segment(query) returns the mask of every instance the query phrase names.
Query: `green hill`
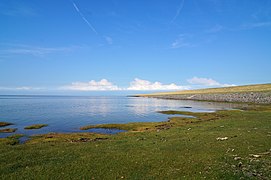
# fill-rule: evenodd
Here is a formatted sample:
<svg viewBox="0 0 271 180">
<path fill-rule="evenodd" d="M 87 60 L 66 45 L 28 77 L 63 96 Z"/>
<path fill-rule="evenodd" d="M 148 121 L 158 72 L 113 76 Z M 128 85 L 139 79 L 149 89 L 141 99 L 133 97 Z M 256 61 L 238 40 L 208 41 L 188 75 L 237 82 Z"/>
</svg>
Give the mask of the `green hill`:
<svg viewBox="0 0 271 180">
<path fill-rule="evenodd" d="M 170 92 L 164 92 L 149 94 L 141 94 L 137 96 L 145 96 L 170 95 L 176 95 L 195 94 L 205 94 L 224 93 L 232 93 L 257 92 L 264 92 L 271 91 L 271 83 L 267 84 L 257 84 L 253 85 L 237 86 L 228 87 L 214 88 L 199 89 L 193 90 L 189 90 Z"/>
</svg>

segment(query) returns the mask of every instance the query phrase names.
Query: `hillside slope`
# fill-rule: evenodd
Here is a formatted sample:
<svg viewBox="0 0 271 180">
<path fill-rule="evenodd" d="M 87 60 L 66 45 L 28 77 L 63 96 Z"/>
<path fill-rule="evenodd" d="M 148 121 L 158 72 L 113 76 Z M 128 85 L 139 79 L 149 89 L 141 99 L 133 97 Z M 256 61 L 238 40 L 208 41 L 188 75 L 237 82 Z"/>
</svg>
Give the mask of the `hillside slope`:
<svg viewBox="0 0 271 180">
<path fill-rule="evenodd" d="M 248 103 L 267 104 L 271 104 L 271 84 L 255 84 L 257 85 L 236 86 L 232 87 L 214 88 L 202 89 L 194 90 L 190 90 L 171 92 L 167 92 L 148 94 L 143 94 L 137 96 L 141 97 L 150 97 L 167 99 L 188 100 L 197 100 L 208 101 L 231 102 L 239 102 Z"/>
</svg>

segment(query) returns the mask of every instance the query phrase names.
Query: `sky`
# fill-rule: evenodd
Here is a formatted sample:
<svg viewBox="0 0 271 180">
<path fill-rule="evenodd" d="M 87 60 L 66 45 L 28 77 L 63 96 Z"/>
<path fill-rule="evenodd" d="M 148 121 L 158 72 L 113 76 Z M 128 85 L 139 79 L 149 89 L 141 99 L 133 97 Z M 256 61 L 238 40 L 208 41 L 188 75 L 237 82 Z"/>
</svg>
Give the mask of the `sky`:
<svg viewBox="0 0 271 180">
<path fill-rule="evenodd" d="M 139 92 L 167 91 L 266 83 L 271 83 L 271 0 L 141 0 L 48 0 L 44 1 L 36 0 L 0 0 L 0 94 L 98 94 L 131 94 Z"/>
</svg>

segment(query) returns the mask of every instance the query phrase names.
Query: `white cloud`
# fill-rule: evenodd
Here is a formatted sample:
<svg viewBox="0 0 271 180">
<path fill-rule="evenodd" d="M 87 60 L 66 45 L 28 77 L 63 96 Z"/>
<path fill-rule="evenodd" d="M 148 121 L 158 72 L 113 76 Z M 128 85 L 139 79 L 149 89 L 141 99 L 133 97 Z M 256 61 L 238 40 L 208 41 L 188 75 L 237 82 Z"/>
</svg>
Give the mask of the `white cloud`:
<svg viewBox="0 0 271 180">
<path fill-rule="evenodd" d="M 134 79 L 135 80 L 130 82 L 130 86 L 127 88 L 121 88 L 109 81 L 105 79 L 103 79 L 99 81 L 92 80 L 88 82 L 74 82 L 70 85 L 59 88 L 61 90 L 66 90 L 85 91 L 111 91 L 130 90 L 179 90 L 184 90 L 189 89 L 189 86 L 179 86 L 173 83 L 171 84 L 163 84 L 159 82 L 152 82 L 136 78 Z"/>
<path fill-rule="evenodd" d="M 0 44 L 0 46 L 2 49 L 0 51 L 0 55 L 27 55 L 38 56 L 42 56 L 48 54 L 62 52 L 68 52 L 73 50 L 79 47 L 74 46 L 66 47 L 39 47 L 26 45 L 16 44 Z"/>
<path fill-rule="evenodd" d="M 17 90 L 22 91 L 37 90 L 42 90 L 43 88 L 34 87 L 26 86 L 23 86 L 19 87 L 0 87 L 0 90 L 12 90 L 10 91 Z"/>
<path fill-rule="evenodd" d="M 180 3 L 178 8 L 176 12 L 174 17 L 172 18 L 171 23 L 173 23 L 177 18 L 180 14 L 184 6 L 185 0 L 182 0 Z"/>
<path fill-rule="evenodd" d="M 12 49 L 8 49 L 4 51 L 1 52 L 4 52 L 14 54 L 27 54 L 35 56 L 39 56 L 41 55 L 48 54 L 59 51 L 64 51 L 68 49 L 66 48 L 44 48 L 37 47 L 33 48 L 24 48 Z"/>
<path fill-rule="evenodd" d="M 265 22 L 260 22 L 252 23 L 244 24 L 243 23 L 242 28 L 247 29 L 259 28 L 266 27 L 270 27 L 271 26 L 271 22 L 269 21 Z"/>
<path fill-rule="evenodd" d="M 36 11 L 31 7 L 26 5 L 23 3 L 15 3 L 9 4 L 11 3 L 1 3 L 0 1 L 0 14 L 8 16 L 33 16 L 37 15 Z"/>
<path fill-rule="evenodd" d="M 75 9 L 82 19 L 88 26 L 95 34 L 98 34 L 98 32 L 97 32 L 95 27 L 86 19 L 84 15 L 80 10 L 76 4 L 72 1 L 72 3 Z"/>
<path fill-rule="evenodd" d="M 120 90 L 122 89 L 115 85 L 111 82 L 105 79 L 103 79 L 99 81 L 92 80 L 88 82 L 73 82 L 70 86 L 66 86 L 59 89 L 65 90 L 69 90 L 84 91 L 111 91 Z"/>
<path fill-rule="evenodd" d="M 204 32 L 209 33 L 216 33 L 221 31 L 225 28 L 221 25 L 219 24 L 217 24 Z"/>
<path fill-rule="evenodd" d="M 193 77 L 193 78 L 186 80 L 191 84 L 195 84 L 209 86 L 217 86 L 221 84 L 216 81 L 210 78 L 203 78 Z"/>
<path fill-rule="evenodd" d="M 187 38 L 191 37 L 189 36 L 191 35 L 181 34 L 174 40 L 175 41 L 171 44 L 171 48 L 174 49 L 184 47 L 193 47 L 194 45 L 188 42 L 187 43 Z"/>
<path fill-rule="evenodd" d="M 236 86 L 233 84 L 222 84 L 210 78 L 202 78 L 194 77 L 192 78 L 187 80 L 188 83 L 196 85 L 211 86 L 217 86 L 221 87 Z"/>
<path fill-rule="evenodd" d="M 108 36 L 104 36 L 105 39 L 108 45 L 109 43 L 109 45 L 113 44 L 113 39 L 112 38 Z"/>
<path fill-rule="evenodd" d="M 182 90 L 189 89 L 189 87 L 187 86 L 179 86 L 173 83 L 171 84 L 163 84 L 159 82 L 151 82 L 149 81 L 136 78 L 135 79 L 135 80 L 131 82 L 130 81 L 130 86 L 126 89 L 129 90 Z"/>
<path fill-rule="evenodd" d="M 185 43 L 182 39 L 177 39 L 171 44 L 171 48 L 174 49 L 184 47 L 188 47 L 191 45 L 189 43 Z"/>
</svg>

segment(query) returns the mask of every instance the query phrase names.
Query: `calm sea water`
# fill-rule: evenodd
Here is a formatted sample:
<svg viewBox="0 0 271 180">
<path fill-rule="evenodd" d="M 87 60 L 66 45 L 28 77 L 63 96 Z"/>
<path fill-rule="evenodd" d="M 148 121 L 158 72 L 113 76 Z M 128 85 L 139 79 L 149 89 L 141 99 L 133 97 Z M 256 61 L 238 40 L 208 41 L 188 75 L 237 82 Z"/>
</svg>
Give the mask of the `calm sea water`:
<svg viewBox="0 0 271 180">
<path fill-rule="evenodd" d="M 169 116 L 158 113 L 156 111 L 167 110 L 176 110 L 200 112 L 211 112 L 220 109 L 227 109 L 234 108 L 238 105 L 226 103 L 214 103 L 190 101 L 168 100 L 148 98 L 113 96 L 91 96 L 87 97 L 73 96 L 0 96 L 0 121 L 10 122 L 15 124 L 7 127 L 19 129 L 15 132 L 29 135 L 36 134 L 40 134 L 52 132 L 86 132 L 78 129 L 82 126 L 89 125 L 115 123 L 140 122 L 154 122 L 167 120 Z M 35 130 L 24 130 L 24 127 L 33 124 L 47 124 L 50 126 Z M 90 130 L 87 130 L 87 132 L 110 133 L 115 133 L 119 132 L 118 130 L 100 129 L 94 129 Z M 0 137 L 5 137 L 10 135 L 13 133 L 0 133 Z"/>
</svg>

